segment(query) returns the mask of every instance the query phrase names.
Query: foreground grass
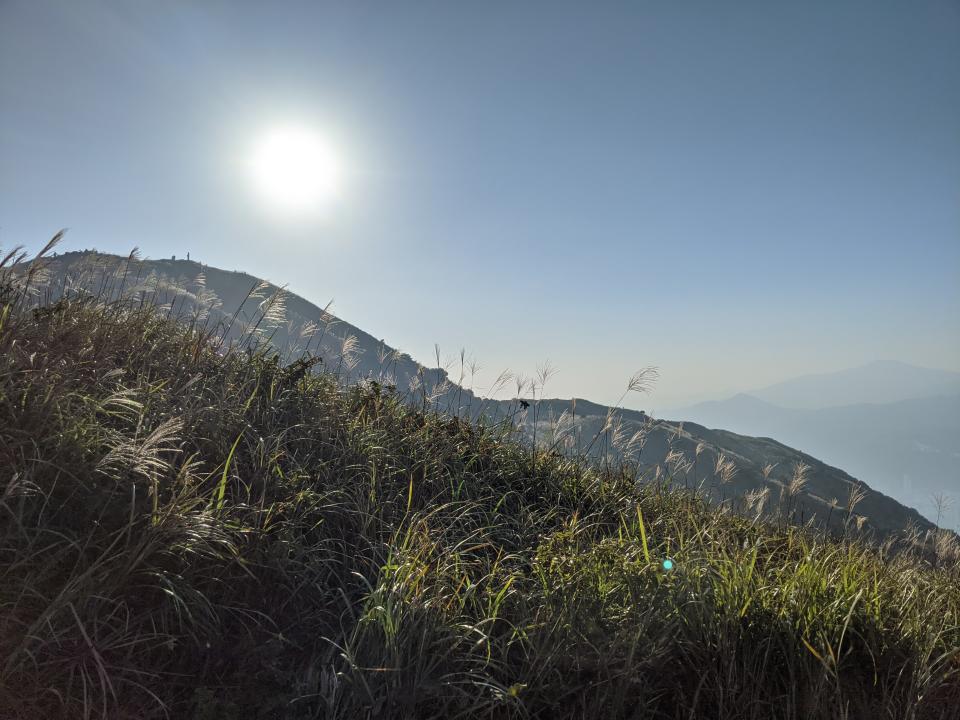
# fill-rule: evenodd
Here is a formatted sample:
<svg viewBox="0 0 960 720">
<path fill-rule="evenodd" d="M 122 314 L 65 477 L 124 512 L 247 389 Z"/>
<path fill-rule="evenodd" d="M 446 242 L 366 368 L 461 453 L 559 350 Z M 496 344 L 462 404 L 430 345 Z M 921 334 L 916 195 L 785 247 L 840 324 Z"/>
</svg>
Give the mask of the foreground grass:
<svg viewBox="0 0 960 720">
<path fill-rule="evenodd" d="M 960 700 L 960 569 L 950 557 L 896 553 L 734 517 L 663 485 L 639 485 L 631 468 L 601 469 L 515 443 L 507 426 L 484 427 L 410 408 L 395 394 L 373 384 L 343 388 L 332 377 L 281 366 L 265 352 L 217 350 L 211 332 L 172 321 L 152 307 L 77 298 L 28 310 L 22 290 L 6 284 L 0 294 L 0 717 L 219 718 L 956 718 Z"/>
</svg>

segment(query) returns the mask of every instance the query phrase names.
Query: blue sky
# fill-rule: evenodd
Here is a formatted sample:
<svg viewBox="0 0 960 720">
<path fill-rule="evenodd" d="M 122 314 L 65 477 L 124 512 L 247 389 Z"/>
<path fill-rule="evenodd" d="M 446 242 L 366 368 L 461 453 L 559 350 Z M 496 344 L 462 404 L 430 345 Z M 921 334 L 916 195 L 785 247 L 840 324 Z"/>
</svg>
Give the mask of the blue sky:
<svg viewBox="0 0 960 720">
<path fill-rule="evenodd" d="M 615 401 L 633 370 L 657 364 L 663 377 L 653 399 L 635 398 L 634 407 L 657 408 L 752 388 L 795 375 L 834 370 L 883 358 L 960 371 L 960 6 L 954 0 L 789 2 L 455 3 L 64 2 L 5 0 L 0 5 L 0 245 L 37 247 L 59 227 L 70 227 L 65 247 L 125 253 L 137 245 L 149 257 L 184 256 L 264 276 L 322 305 L 331 299 L 342 317 L 426 361 L 437 342 L 450 356 L 465 347 L 493 377 L 505 367 L 530 374 L 546 359 L 560 369 L 548 393 Z M 345 178 L 339 199 L 321 216 L 299 221 L 268 212 L 253 192 L 243 159 L 264 129 L 290 122 L 317 128 L 341 155 Z"/>
</svg>

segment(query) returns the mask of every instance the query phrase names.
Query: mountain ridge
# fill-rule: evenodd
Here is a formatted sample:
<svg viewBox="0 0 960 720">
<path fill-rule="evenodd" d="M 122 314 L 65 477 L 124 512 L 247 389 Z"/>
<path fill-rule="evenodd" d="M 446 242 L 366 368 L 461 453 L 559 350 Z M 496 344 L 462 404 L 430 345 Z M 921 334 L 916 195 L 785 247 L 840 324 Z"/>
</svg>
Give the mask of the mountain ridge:
<svg viewBox="0 0 960 720">
<path fill-rule="evenodd" d="M 807 374 L 788 379 L 744 393 L 772 404 L 794 409 L 819 409 L 865 403 L 887 403 L 929 396 L 960 394 L 960 372 L 919 366 L 895 360 L 878 360 L 873 362 L 837 371 Z"/>
<path fill-rule="evenodd" d="M 930 519 L 948 519 L 947 526 L 960 530 L 960 394 L 939 395 L 901 400 L 889 403 L 861 403 L 820 408 L 784 408 L 742 392 L 727 399 L 696 404 L 671 412 L 711 427 L 722 427 L 750 435 L 761 432 L 781 439 L 792 446 L 805 448 L 811 453 L 860 477 L 869 478 L 871 486 L 891 495 L 916 497 L 914 503 Z M 952 507 L 937 506 L 936 496 L 952 499 Z"/>
<path fill-rule="evenodd" d="M 585 400 L 517 398 L 510 400 L 485 399 L 450 379 L 446 369 L 426 367 L 359 328 L 293 293 L 283 293 L 284 321 L 271 328 L 269 340 L 290 359 L 310 346 L 302 331 L 311 324 L 324 326 L 322 336 L 311 349 L 319 352 L 327 368 L 345 369 L 348 380 L 372 379 L 413 395 L 419 393 L 424 403 L 456 414 L 516 417 L 518 427 L 532 440 L 569 443 L 575 437 L 599 460 L 614 461 L 638 450 L 624 439 L 644 435 L 639 456 L 648 480 L 671 477 L 675 483 L 698 487 L 714 502 L 738 502 L 745 507 L 750 496 L 761 494 L 761 510 L 767 498 L 782 499 L 797 465 L 808 465 L 807 489 L 791 502 L 804 520 L 813 517 L 835 526 L 839 515 L 833 511 L 850 497 L 865 492 L 858 514 L 869 528 L 883 536 L 913 527 L 928 531 L 933 525 L 916 512 L 839 469 L 771 438 L 742 436 L 726 430 L 713 430 L 693 422 L 657 420 L 640 411 L 612 408 Z M 108 277 L 122 266 L 136 270 L 136 292 L 151 292 L 152 287 L 162 288 L 166 302 L 196 311 L 202 298 L 220 303 L 205 310 L 218 321 L 233 324 L 232 317 L 243 313 L 244 299 L 259 288 L 261 305 L 272 302 L 283 289 L 243 272 L 224 270 L 188 260 L 135 260 L 92 252 L 71 252 L 50 259 L 48 266 L 60 288 L 104 287 Z M 734 458 L 741 459 L 735 472 L 724 466 Z M 533 412 L 518 410 L 519 401 L 535 407 Z M 610 436 L 598 444 L 589 441 L 600 435 Z"/>
</svg>

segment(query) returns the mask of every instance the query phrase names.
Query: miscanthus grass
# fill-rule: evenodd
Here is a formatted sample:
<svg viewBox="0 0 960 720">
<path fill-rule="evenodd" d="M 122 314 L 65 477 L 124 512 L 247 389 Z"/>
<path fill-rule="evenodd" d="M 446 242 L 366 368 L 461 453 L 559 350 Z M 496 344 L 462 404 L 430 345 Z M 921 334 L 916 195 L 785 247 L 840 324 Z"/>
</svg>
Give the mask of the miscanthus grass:
<svg viewBox="0 0 960 720">
<path fill-rule="evenodd" d="M 593 464 L 518 442 L 510 422 L 474 423 L 437 413 L 376 382 L 346 386 L 331 374 L 318 374 L 310 358 L 285 367 L 264 343 L 223 342 L 223 329 L 143 298 L 65 293 L 54 303 L 43 303 L 39 262 L 28 271 L 15 253 L 5 261 L 0 280 L 0 718 L 804 718 L 960 718 L 960 570 L 952 537 L 944 535 L 935 553 L 872 546 L 713 507 L 667 482 L 639 482 L 632 467 Z M 259 332 L 283 310 L 275 302 L 249 322 Z"/>
</svg>

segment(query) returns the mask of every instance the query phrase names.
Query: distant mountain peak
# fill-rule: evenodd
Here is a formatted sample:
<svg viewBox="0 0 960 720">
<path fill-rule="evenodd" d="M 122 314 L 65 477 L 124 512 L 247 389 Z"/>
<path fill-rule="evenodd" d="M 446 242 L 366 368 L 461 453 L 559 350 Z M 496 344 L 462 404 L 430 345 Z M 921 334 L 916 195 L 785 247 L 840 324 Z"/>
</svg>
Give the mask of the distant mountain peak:
<svg viewBox="0 0 960 720">
<path fill-rule="evenodd" d="M 896 360 L 881 359 L 859 366 L 839 371 L 804 375 L 751 391 L 750 395 L 771 404 L 787 408 L 814 409 L 867 403 L 874 404 L 960 393 L 960 372 L 923 367 Z"/>
</svg>

